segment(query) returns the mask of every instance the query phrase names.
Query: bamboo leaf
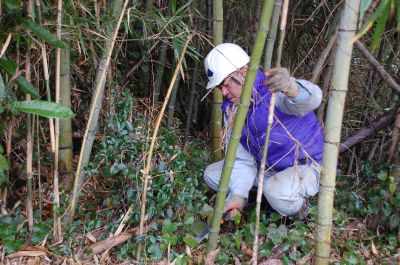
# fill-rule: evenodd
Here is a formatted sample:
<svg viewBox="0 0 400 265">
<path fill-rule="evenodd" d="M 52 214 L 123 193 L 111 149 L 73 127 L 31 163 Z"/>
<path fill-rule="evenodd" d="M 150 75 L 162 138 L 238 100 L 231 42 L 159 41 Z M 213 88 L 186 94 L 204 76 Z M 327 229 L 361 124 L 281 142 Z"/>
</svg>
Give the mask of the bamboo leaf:
<svg viewBox="0 0 400 265">
<path fill-rule="evenodd" d="M 31 114 L 35 114 L 41 116 L 49 118 L 58 118 L 62 119 L 74 117 L 74 113 L 68 108 L 56 103 L 47 101 L 37 100 L 29 100 L 27 101 L 19 101 L 11 103 L 11 108 L 23 112 Z"/>
<path fill-rule="evenodd" d="M 28 81 L 24 78 L 24 77 L 20 76 L 15 79 L 15 81 L 18 86 L 24 93 L 32 95 L 34 97 L 38 98 L 39 96 L 38 90 Z M 9 78 L 13 78 L 16 72 L 17 67 L 15 63 L 9 60 L 4 58 L 0 58 L 0 69 L 2 69 L 11 77 Z"/>
<path fill-rule="evenodd" d="M 387 4 L 389 5 L 386 5 L 384 11 L 383 9 L 382 14 L 379 18 L 376 27 L 373 37 L 371 45 L 371 51 L 374 52 L 379 46 L 381 38 L 385 28 L 385 26 L 389 17 L 391 4 Z"/>
<path fill-rule="evenodd" d="M 13 14 L 18 13 L 21 9 L 20 1 L 14 0 L 5 0 L 4 3 L 5 9 L 8 14 Z"/>
<path fill-rule="evenodd" d="M 381 16 L 384 11 L 386 6 L 390 5 L 390 0 L 382 0 L 374 13 L 368 20 L 361 28 L 357 34 L 353 37 L 352 41 L 354 42 L 358 40 L 359 39 L 371 29 L 375 21 Z"/>
<path fill-rule="evenodd" d="M 372 2 L 372 0 L 361 0 L 360 7 L 360 19 L 361 21 L 364 17 L 365 13 L 368 9 Z"/>
<path fill-rule="evenodd" d="M 35 35 L 47 42 L 59 48 L 64 49 L 66 48 L 66 43 L 60 40 L 53 34 L 45 28 L 37 24 L 31 20 L 20 17 L 18 20 L 26 27 L 32 31 Z"/>
</svg>

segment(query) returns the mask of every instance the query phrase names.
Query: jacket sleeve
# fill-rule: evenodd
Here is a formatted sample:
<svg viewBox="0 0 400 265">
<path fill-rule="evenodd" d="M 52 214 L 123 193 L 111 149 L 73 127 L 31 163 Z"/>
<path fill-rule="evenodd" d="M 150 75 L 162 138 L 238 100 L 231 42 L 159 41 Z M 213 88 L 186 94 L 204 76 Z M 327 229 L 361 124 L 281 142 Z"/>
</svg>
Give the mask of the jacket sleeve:
<svg viewBox="0 0 400 265">
<path fill-rule="evenodd" d="M 296 80 L 296 83 L 299 85 L 300 91 L 299 95 L 297 97 L 293 98 L 285 96 L 283 93 L 278 93 L 277 96 L 276 106 L 277 106 L 279 110 L 286 114 L 291 115 L 299 116 L 300 117 L 305 115 L 317 108 L 320 104 L 322 99 L 322 92 L 318 85 L 316 85 L 309 81 L 305 80 Z"/>
</svg>

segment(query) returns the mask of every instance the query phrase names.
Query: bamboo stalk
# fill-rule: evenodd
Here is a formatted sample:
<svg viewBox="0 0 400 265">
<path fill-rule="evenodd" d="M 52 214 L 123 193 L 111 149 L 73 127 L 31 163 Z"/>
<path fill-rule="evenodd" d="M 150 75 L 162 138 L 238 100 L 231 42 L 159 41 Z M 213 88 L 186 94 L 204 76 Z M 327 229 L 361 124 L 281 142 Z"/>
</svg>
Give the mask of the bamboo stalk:
<svg viewBox="0 0 400 265">
<path fill-rule="evenodd" d="M 400 126 L 400 109 L 399 107 L 397 112 L 398 112 L 396 117 L 392 134 L 391 145 L 389 151 L 388 160 L 391 161 L 392 161 L 395 150 L 398 144 L 398 138 Z"/>
<path fill-rule="evenodd" d="M 199 60 L 195 60 L 194 67 L 193 76 L 190 91 L 188 107 L 187 114 L 185 129 L 185 136 L 184 138 L 185 146 L 188 142 L 188 140 L 192 118 L 194 101 L 196 90 L 196 84 L 198 77 Z M 198 41 L 197 44 L 197 50 L 199 51 L 200 46 Z"/>
<path fill-rule="evenodd" d="M 268 71 L 270 69 L 272 60 L 272 55 L 276 38 L 276 35 L 279 21 L 279 17 L 281 12 L 282 4 L 282 0 L 275 0 L 273 12 L 271 20 L 271 24 L 267 39 L 264 56 L 264 71 Z"/>
<path fill-rule="evenodd" d="M 185 53 L 189 43 L 191 41 L 192 35 L 189 35 L 183 48 L 179 59 L 177 64 L 170 84 L 165 97 L 163 105 L 157 118 L 156 124 L 154 129 L 152 138 L 147 158 L 145 169 L 143 172 L 143 181 L 141 201 L 141 215 L 139 229 L 139 236 L 143 234 L 143 229 L 145 221 L 146 202 L 148 183 L 150 171 L 152 167 L 152 159 L 153 151 L 156 139 L 163 116 L 173 88 L 174 84 L 179 73 L 179 70 L 182 64 Z M 139 261 L 141 252 L 141 242 L 138 246 L 137 258 Z M 135 207 L 132 204 L 131 207 Z M 126 212 L 130 212 L 129 210 Z"/>
<path fill-rule="evenodd" d="M 66 186 L 66 190 L 70 191 L 71 187 L 71 177 L 73 173 L 73 166 L 72 133 L 72 128 L 71 119 L 61 119 L 59 122 L 59 160 L 60 166 L 59 166 L 61 175 L 66 177 L 63 180 Z M 70 70 L 70 49 L 67 45 L 66 49 L 61 50 L 60 59 L 61 64 L 60 67 L 60 104 L 66 107 L 71 108 L 71 101 Z"/>
<path fill-rule="evenodd" d="M 360 41 L 356 41 L 354 42 L 356 46 L 361 52 L 371 65 L 378 73 L 381 77 L 387 84 L 388 86 L 394 90 L 396 94 L 400 94 L 400 86 L 394 79 L 374 57 Z"/>
<path fill-rule="evenodd" d="M 59 192 L 59 172 L 58 168 L 59 164 L 59 120 L 57 117 L 55 120 L 55 149 L 53 165 L 53 191 L 54 195 L 53 204 L 53 213 L 54 225 L 53 230 L 54 242 L 58 242 L 62 241 L 61 218 L 59 212 L 60 203 Z M 61 54 L 61 49 L 57 47 L 56 52 L 56 65 L 55 88 L 55 102 L 60 104 L 60 76 Z M 61 41 L 61 32 L 62 10 L 62 0 L 58 0 L 57 11 L 57 38 Z"/>
<path fill-rule="evenodd" d="M 222 126 L 222 112 L 221 107 L 223 100 L 222 92 L 218 89 L 213 89 L 213 101 L 211 118 L 212 120 L 212 150 L 213 160 L 216 161 L 221 160 L 223 156 L 222 149 L 222 138 L 221 134 Z M 213 44 L 216 46 L 223 42 L 223 0 L 214 0 L 213 3 Z"/>
<path fill-rule="evenodd" d="M 26 211 L 28 222 L 28 229 L 31 234 L 33 231 L 33 183 L 32 179 L 33 177 L 32 156 L 33 150 L 32 127 L 32 115 L 27 113 L 27 122 L 26 120 L 27 127 L 26 160 L 26 166 L 27 188 L 27 194 Z M 25 59 L 25 75 L 26 79 L 30 82 L 31 80 L 31 76 L 30 45 L 27 48 Z M 31 0 L 28 0 L 27 7 L 28 17 L 32 19 L 32 4 Z M 31 100 L 31 96 L 28 94 L 26 94 L 26 100 Z"/>
<path fill-rule="evenodd" d="M 46 86 L 47 101 L 51 101 L 51 93 L 49 77 L 49 72 L 48 59 L 45 43 L 41 41 L 41 50 L 42 56 L 44 77 Z M 49 123 L 49 130 L 51 146 L 51 150 L 54 159 L 55 148 L 56 150 L 55 141 L 55 134 L 54 121 L 53 117 L 48 119 Z M 42 18 L 40 0 L 36 0 L 35 2 L 39 21 L 39 24 L 42 25 Z"/>
<path fill-rule="evenodd" d="M 357 17 L 360 4 L 360 0 L 346 0 L 343 13 L 340 21 L 336 55 L 333 67 L 333 71 L 331 85 L 332 89 L 329 99 L 325 125 L 325 141 L 323 149 L 323 170 L 321 175 L 318 202 L 318 214 L 316 238 L 315 264 L 320 265 L 329 263 L 331 235 L 333 205 L 336 177 L 337 162 L 338 156 L 342 121 L 346 94 L 348 87 L 348 80 L 350 68 L 352 51 L 353 45 L 351 41 L 354 36 L 357 26 Z"/>
<path fill-rule="evenodd" d="M 325 108 L 327 101 L 330 88 L 330 84 L 332 73 L 333 64 L 334 58 L 336 51 L 336 44 L 331 50 L 327 63 L 326 70 L 324 74 L 322 88 L 322 100 L 320 105 L 317 110 L 317 117 L 321 124 L 324 124 L 324 116 Z"/>
<path fill-rule="evenodd" d="M 40 154 L 41 156 L 40 150 L 40 146 L 39 125 L 40 121 L 39 116 L 36 116 L 36 121 L 37 119 L 36 126 L 36 133 L 37 141 L 36 139 L 37 151 L 37 158 L 38 156 L 37 163 L 37 171 L 38 183 L 38 187 L 39 193 L 38 191 L 39 203 L 39 218 L 41 221 L 42 217 L 42 200 L 43 202 L 42 195 L 41 176 L 41 159 Z"/>
<path fill-rule="evenodd" d="M 252 52 L 248 71 L 244 83 L 240 99 L 240 103 L 238 107 L 228 147 L 220 181 L 212 221 L 205 260 L 213 253 L 217 246 L 217 241 L 220 228 L 220 222 L 222 217 L 225 199 L 227 194 L 227 190 L 232 170 L 232 166 L 234 162 L 240 137 L 242 133 L 243 125 L 246 119 L 250 101 L 253 86 L 254 82 L 262 55 L 267 35 L 267 30 L 266 26 L 269 21 L 267 14 L 271 11 L 268 9 L 272 7 L 268 0 L 264 0 L 260 20 L 260 27 L 257 33 L 255 44 Z"/>
<path fill-rule="evenodd" d="M 315 82 L 318 78 L 328 57 L 329 54 L 337 40 L 338 32 L 339 31 L 335 30 L 334 34 L 330 37 L 326 46 L 321 53 L 319 58 L 314 68 L 312 75 L 310 79 L 311 82 Z"/>
<path fill-rule="evenodd" d="M 75 178 L 70 210 L 70 222 L 72 223 L 74 219 L 76 206 L 80 192 L 83 178 L 84 176 L 84 169 L 88 164 L 93 143 L 103 96 L 104 92 L 106 73 L 109 66 L 113 49 L 122 19 L 125 13 L 126 7 L 129 1 L 125 0 L 122 7 L 122 0 L 114 0 L 113 17 L 116 18 L 119 12 L 119 18 L 113 30 L 111 26 L 109 26 L 107 35 L 109 38 L 106 42 L 104 52 L 97 71 L 95 85 L 95 94 L 92 99 L 92 100 L 88 122 L 83 140 Z"/>
<path fill-rule="evenodd" d="M 262 196 L 263 192 L 264 176 L 267 157 L 271 130 L 273 121 L 276 99 L 276 92 L 271 95 L 270 103 L 268 111 L 268 121 L 265 141 L 264 143 L 261 166 L 260 167 L 258 177 L 257 199 L 256 202 L 256 219 L 254 235 L 253 249 L 252 264 L 257 265 L 258 248 L 259 225 L 261 206 Z M 280 33 L 279 48 L 282 49 L 283 45 L 286 25 L 288 9 L 289 0 L 284 0 L 282 7 L 282 13 L 280 25 Z M 271 18 L 272 10 L 273 10 L 272 1 L 270 3 L 270 11 L 269 15 Z M 276 64 L 280 66 L 281 56 L 278 56 Z M 282 50 L 278 49 L 278 53 L 282 54 Z"/>
<path fill-rule="evenodd" d="M 283 0 L 282 11 L 281 19 L 280 24 L 280 36 L 278 49 L 277 53 L 277 57 L 276 62 L 277 60 L 276 66 L 279 67 L 281 66 L 281 61 L 283 48 L 285 36 L 285 30 L 287 17 L 288 7 L 289 2 L 287 0 Z"/>
<path fill-rule="evenodd" d="M 180 80 L 181 78 L 181 74 L 178 74 L 178 75 L 174 84 L 173 87 L 169 102 L 168 107 L 168 112 L 167 117 L 168 115 L 167 124 L 167 128 L 170 129 L 172 128 L 173 124 L 173 118 L 175 103 Z"/>
<path fill-rule="evenodd" d="M 167 50 L 167 45 L 164 43 L 162 43 L 159 56 L 158 63 L 156 70 L 156 78 L 154 87 L 153 98 L 153 105 L 157 105 L 159 101 L 160 91 L 162 83 L 162 81 L 164 73 L 165 66 L 164 65 L 166 60 Z"/>
<path fill-rule="evenodd" d="M 27 193 L 27 203 L 26 207 L 28 223 L 28 228 L 30 233 L 34 232 L 33 231 L 33 185 L 32 180 L 33 176 L 32 157 L 33 148 L 32 131 L 32 115 L 27 113 L 27 119 L 26 123 L 27 127 L 26 153 L 26 159 Z M 26 78 L 29 82 L 31 79 L 31 71 L 30 52 L 28 48 L 26 55 L 26 59 L 25 57 L 26 63 L 25 68 L 26 74 Z M 31 96 L 27 94 L 26 96 L 26 100 L 31 100 Z"/>
</svg>

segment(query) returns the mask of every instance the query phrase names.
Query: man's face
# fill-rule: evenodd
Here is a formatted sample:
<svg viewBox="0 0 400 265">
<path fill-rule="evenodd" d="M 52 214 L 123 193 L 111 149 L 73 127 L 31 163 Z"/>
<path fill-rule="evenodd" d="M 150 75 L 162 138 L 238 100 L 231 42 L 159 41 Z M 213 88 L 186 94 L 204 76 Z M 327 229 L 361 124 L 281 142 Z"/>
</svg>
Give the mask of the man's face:
<svg viewBox="0 0 400 265">
<path fill-rule="evenodd" d="M 225 78 L 224 81 L 218 86 L 221 90 L 223 96 L 228 98 L 231 102 L 237 102 L 239 101 L 242 90 L 243 83 L 244 79 L 243 75 L 238 71 Z"/>
</svg>

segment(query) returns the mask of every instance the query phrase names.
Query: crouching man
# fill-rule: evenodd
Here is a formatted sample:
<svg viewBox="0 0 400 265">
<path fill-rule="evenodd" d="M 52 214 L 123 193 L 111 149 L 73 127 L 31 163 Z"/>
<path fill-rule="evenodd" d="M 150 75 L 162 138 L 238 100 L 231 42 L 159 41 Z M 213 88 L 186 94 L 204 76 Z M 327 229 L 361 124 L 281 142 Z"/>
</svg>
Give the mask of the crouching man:
<svg viewBox="0 0 400 265">
<path fill-rule="evenodd" d="M 248 197 L 250 190 L 258 179 L 258 170 L 261 164 L 262 153 L 266 135 L 268 111 L 272 93 L 277 93 L 274 120 L 271 131 L 266 167 L 263 193 L 271 207 L 282 215 L 302 219 L 308 215 L 309 205 L 308 198 L 317 194 L 319 187 L 319 179 L 320 175 L 319 164 L 322 160 L 323 130 L 313 111 L 319 106 L 323 94 L 318 86 L 306 80 L 298 80 L 292 77 L 286 68 L 274 68 L 265 73 L 258 69 L 254 85 L 249 109 L 240 140 L 229 184 L 224 210 L 227 220 L 237 211 L 242 211 Z M 228 140 L 243 87 L 250 59 L 247 53 L 237 45 L 229 43 L 223 43 L 211 50 L 205 58 L 205 68 L 208 78 L 207 89 L 221 89 L 224 99 L 222 106 L 225 122 L 224 131 L 226 142 Z M 205 169 L 204 178 L 210 188 L 217 190 L 224 162 L 223 160 L 210 165 Z"/>
</svg>

